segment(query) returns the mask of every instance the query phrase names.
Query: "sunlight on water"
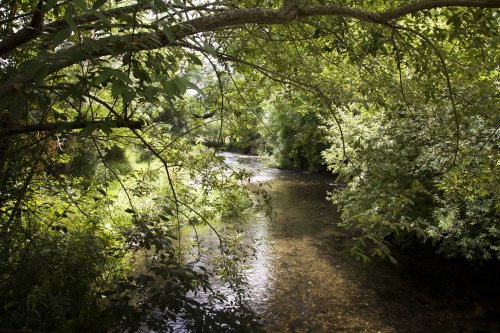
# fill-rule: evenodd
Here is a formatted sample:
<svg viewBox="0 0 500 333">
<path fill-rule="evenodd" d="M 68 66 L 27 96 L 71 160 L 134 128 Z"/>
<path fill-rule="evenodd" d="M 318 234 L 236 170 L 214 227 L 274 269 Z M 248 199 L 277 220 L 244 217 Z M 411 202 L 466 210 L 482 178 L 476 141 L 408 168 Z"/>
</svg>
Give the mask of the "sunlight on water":
<svg viewBox="0 0 500 333">
<path fill-rule="evenodd" d="M 256 254 L 242 268 L 248 284 L 249 302 L 261 319 L 267 332 L 453 332 L 498 332 L 500 328 L 498 321 L 481 317 L 485 313 L 500 313 L 494 309 L 495 299 L 489 304 L 477 301 L 473 308 L 467 306 L 472 302 L 460 297 L 461 292 L 453 292 L 444 299 L 435 299 L 437 287 L 441 295 L 447 283 L 431 278 L 419 271 L 417 275 L 412 270 L 412 258 L 406 269 L 411 273 L 385 262 L 376 261 L 372 264 L 363 264 L 355 261 L 349 254 L 353 236 L 337 225 L 340 220 L 334 205 L 326 200 L 326 194 L 337 186 L 332 176 L 280 170 L 266 167 L 259 157 L 228 153 L 221 153 L 225 160 L 232 168 L 252 172 L 249 186 L 262 183 L 271 198 L 272 212 L 270 219 L 260 212 L 254 213 L 246 222 L 215 226 L 221 231 L 238 232 L 241 236 L 240 241 L 254 248 Z M 218 252 L 218 237 L 208 228 L 199 232 L 205 246 L 214 251 L 205 253 L 202 262 L 207 262 Z M 232 290 L 215 278 L 213 287 L 232 299 Z M 180 323 L 174 332 L 184 332 Z M 429 280 L 419 281 L 419 275 Z M 197 299 L 203 299 L 203 294 L 198 294 Z M 431 268 L 430 277 L 435 276 Z"/>
</svg>

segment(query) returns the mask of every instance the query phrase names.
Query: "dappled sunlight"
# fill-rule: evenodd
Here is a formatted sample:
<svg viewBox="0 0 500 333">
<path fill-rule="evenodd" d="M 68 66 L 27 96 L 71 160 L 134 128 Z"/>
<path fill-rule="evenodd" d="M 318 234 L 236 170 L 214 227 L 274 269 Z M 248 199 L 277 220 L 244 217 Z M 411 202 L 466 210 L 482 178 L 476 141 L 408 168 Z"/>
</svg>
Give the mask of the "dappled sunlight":
<svg viewBox="0 0 500 333">
<path fill-rule="evenodd" d="M 388 1 L 332 0 L 0 0 L 0 332 L 172 332 L 247 333 L 272 332 L 487 333 L 500 332 L 500 176 L 499 73 L 500 0 L 404 0 Z"/>
</svg>

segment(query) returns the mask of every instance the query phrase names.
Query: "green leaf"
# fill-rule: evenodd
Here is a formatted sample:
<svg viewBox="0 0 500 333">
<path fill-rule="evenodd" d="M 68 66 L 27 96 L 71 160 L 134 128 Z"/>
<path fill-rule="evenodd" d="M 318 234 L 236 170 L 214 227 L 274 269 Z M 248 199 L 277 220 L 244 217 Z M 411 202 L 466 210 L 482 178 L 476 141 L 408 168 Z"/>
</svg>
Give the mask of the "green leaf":
<svg viewBox="0 0 500 333">
<path fill-rule="evenodd" d="M 125 209 L 125 213 L 126 212 L 130 214 L 135 214 L 136 213 L 135 210 L 131 209 L 132 208 L 129 208 Z"/>
<path fill-rule="evenodd" d="M 207 43 L 205 43 L 203 49 L 209 53 L 211 55 L 215 57 L 217 57 L 217 52 L 214 48 L 214 47 Z"/>
<path fill-rule="evenodd" d="M 203 64 L 201 60 L 194 54 L 189 53 L 188 55 L 189 61 L 189 62 L 193 64 L 202 66 Z"/>
<path fill-rule="evenodd" d="M 166 222 L 170 221 L 169 220 L 169 218 L 167 216 L 160 214 L 157 216 L 162 220 Z"/>
<path fill-rule="evenodd" d="M 136 95 L 136 94 L 135 90 L 130 87 L 125 87 L 125 88 L 121 94 L 124 103 L 130 103 Z"/>
<path fill-rule="evenodd" d="M 108 0 L 96 0 L 93 4 L 92 9 L 96 10 L 102 7 L 107 1 Z"/>
<path fill-rule="evenodd" d="M 115 80 L 112 85 L 111 90 L 112 96 L 115 98 L 117 98 L 124 90 L 126 86 L 125 85 L 121 80 Z"/>
<path fill-rule="evenodd" d="M 181 77 L 175 77 L 173 81 L 176 86 L 178 89 L 181 95 L 184 94 L 188 87 L 195 90 L 202 94 L 203 94 L 202 90 L 196 85 L 190 81 L 185 78 Z"/>
<path fill-rule="evenodd" d="M 177 94 L 177 91 L 176 86 L 173 81 L 166 81 L 162 83 L 164 93 L 169 97 L 172 98 Z"/>
<path fill-rule="evenodd" d="M 111 76 L 112 74 L 113 76 L 113 72 L 105 69 L 99 76 L 95 78 L 93 83 L 97 86 L 104 83 L 104 82 L 108 81 Z"/>
<path fill-rule="evenodd" d="M 64 20 L 73 31 L 77 29 L 77 27 L 73 19 L 75 8 L 73 4 L 69 4 L 65 9 Z"/>
<path fill-rule="evenodd" d="M 87 37 L 83 37 L 83 44 L 88 47 L 93 51 L 97 52 L 101 50 L 102 48 L 102 44 L 95 40 L 91 38 Z"/>
<path fill-rule="evenodd" d="M 186 80 L 188 82 L 190 82 L 181 77 L 177 77 L 173 79 L 173 82 L 177 88 L 180 95 L 182 95 L 186 92 L 187 86 Z"/>
<path fill-rule="evenodd" d="M 155 100 L 155 96 L 158 94 L 159 90 L 159 88 L 151 86 L 146 86 L 142 94 L 146 99 L 151 101 Z"/>
<path fill-rule="evenodd" d="M 163 12 L 168 10 L 170 9 L 169 6 L 166 1 L 158 0 L 153 0 L 153 2 L 156 8 L 159 12 Z"/>
<path fill-rule="evenodd" d="M 58 0 L 47 0 L 45 7 L 45 10 L 48 11 L 55 7 L 55 4 L 56 6 Z"/>
<path fill-rule="evenodd" d="M 123 82 L 132 83 L 132 81 L 131 79 L 126 72 L 120 70 L 114 69 L 112 69 L 113 73 L 113 76 L 117 78 Z"/>
<path fill-rule="evenodd" d="M 37 72 L 43 65 L 43 64 L 40 60 L 36 59 L 32 59 L 34 60 L 29 60 L 24 62 L 19 66 L 19 70 L 22 72 L 33 73 Z"/>
<path fill-rule="evenodd" d="M 33 74 L 33 78 L 34 82 L 39 83 L 43 83 L 44 80 L 48 74 L 48 67 L 46 66 L 42 66 Z"/>
<path fill-rule="evenodd" d="M 99 76 L 95 79 L 93 83 L 96 85 L 99 85 L 107 81 L 113 74 L 113 70 L 109 68 L 105 68 Z"/>
<path fill-rule="evenodd" d="M 162 31 L 169 41 L 170 42 L 176 41 L 173 33 L 171 29 L 167 26 L 163 26 Z"/>
</svg>

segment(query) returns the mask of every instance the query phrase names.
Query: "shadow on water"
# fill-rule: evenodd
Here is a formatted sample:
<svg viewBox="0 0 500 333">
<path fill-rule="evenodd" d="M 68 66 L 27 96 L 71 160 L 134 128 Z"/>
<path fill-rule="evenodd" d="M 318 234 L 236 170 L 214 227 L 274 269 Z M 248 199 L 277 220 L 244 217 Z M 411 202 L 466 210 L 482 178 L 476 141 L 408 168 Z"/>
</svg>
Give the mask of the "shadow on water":
<svg viewBox="0 0 500 333">
<path fill-rule="evenodd" d="M 273 332 L 471 332 L 477 333 L 500 332 L 500 269 L 498 264 L 475 268 L 463 262 L 440 258 L 428 250 L 408 250 L 395 253 L 400 264 L 396 266 L 384 261 L 375 261 L 369 264 L 357 263 L 349 254 L 352 237 L 338 227 L 339 217 L 335 207 L 325 199 L 326 193 L 334 188 L 334 181 L 331 177 L 266 168 L 259 163 L 258 159 L 241 155 L 227 154 L 225 159 L 232 163 L 240 163 L 243 167 L 256 172 L 253 182 L 267 182 L 270 186 L 268 192 L 272 199 L 273 215 L 272 221 L 262 217 L 245 228 L 252 238 L 267 240 L 257 245 L 257 256 L 247 274 L 252 293 L 252 303 L 256 311 L 262 318 L 266 331 Z"/>
</svg>

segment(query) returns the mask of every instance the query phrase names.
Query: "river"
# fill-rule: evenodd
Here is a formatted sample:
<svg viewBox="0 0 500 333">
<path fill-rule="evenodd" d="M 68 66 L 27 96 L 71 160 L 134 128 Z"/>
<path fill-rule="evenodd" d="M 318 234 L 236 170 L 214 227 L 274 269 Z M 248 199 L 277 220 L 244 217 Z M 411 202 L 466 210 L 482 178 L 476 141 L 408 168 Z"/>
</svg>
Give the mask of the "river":
<svg viewBox="0 0 500 333">
<path fill-rule="evenodd" d="M 247 241 L 252 241 L 256 251 L 254 258 L 245 272 L 249 287 L 250 303 L 261 318 L 265 329 L 271 332 L 500 332 L 500 277 L 498 265 L 472 267 L 460 261 L 440 258 L 427 251 L 415 251 L 395 252 L 399 265 L 379 260 L 366 264 L 355 261 L 349 254 L 352 236 L 338 226 L 339 216 L 334 206 L 326 200 L 327 193 L 337 185 L 331 176 L 273 169 L 264 166 L 257 157 L 224 153 L 227 164 L 254 172 L 250 184 L 263 184 L 271 199 L 272 210 L 271 219 L 261 215 L 240 227 Z"/>
</svg>

